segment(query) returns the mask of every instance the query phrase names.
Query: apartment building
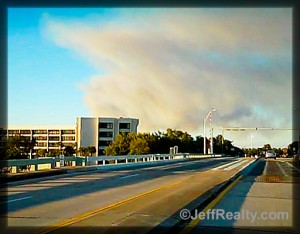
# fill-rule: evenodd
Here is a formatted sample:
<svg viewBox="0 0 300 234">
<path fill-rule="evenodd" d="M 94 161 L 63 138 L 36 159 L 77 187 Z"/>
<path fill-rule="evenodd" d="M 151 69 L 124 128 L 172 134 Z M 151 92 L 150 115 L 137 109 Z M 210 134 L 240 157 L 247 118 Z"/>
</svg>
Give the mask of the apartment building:
<svg viewBox="0 0 300 234">
<path fill-rule="evenodd" d="M 33 154 L 40 149 L 44 149 L 48 151 L 62 149 L 67 146 L 73 146 L 76 141 L 75 127 L 69 126 L 60 126 L 52 127 L 38 126 L 32 127 L 31 125 L 26 127 L 10 127 L 7 129 L 0 129 L 0 146 L 3 146 L 5 140 L 9 137 L 18 135 L 31 140 L 35 139 L 36 143 L 34 149 Z"/>
<path fill-rule="evenodd" d="M 119 133 L 126 132 L 132 132 L 137 133 L 137 127 L 139 123 L 139 119 L 127 118 L 101 118 L 103 117 L 87 118 L 81 117 L 77 118 L 76 125 L 76 135 L 77 143 L 78 147 L 86 147 L 91 145 L 95 146 L 97 155 L 104 155 L 104 150 L 116 137 Z"/>
<path fill-rule="evenodd" d="M 137 133 L 137 127 L 139 123 L 139 119 L 127 118 L 122 118 L 82 117 L 77 117 L 75 126 L 60 126 L 52 127 L 38 126 L 16 127 L 8 127 L 8 129 L 0 128 L 0 147 L 3 147 L 4 143 L 8 137 L 18 135 L 25 137 L 30 140 L 35 139 L 36 143 L 33 154 L 40 149 L 44 149 L 48 151 L 62 149 L 68 146 L 73 146 L 75 142 L 78 148 L 82 147 L 95 146 L 96 150 L 96 155 L 104 155 L 104 149 L 116 138 L 117 134 L 124 132 L 132 132 Z"/>
</svg>

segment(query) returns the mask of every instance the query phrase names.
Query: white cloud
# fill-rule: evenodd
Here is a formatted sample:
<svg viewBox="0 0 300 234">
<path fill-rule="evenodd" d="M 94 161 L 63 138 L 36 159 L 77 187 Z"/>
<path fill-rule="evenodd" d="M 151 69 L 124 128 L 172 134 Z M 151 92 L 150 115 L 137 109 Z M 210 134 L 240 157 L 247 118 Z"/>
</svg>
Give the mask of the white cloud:
<svg viewBox="0 0 300 234">
<path fill-rule="evenodd" d="M 106 24 L 101 16 L 89 20 L 63 21 L 50 16 L 44 19 L 45 34 L 53 39 L 58 45 L 75 51 L 94 65 L 101 73 L 88 77 L 82 88 L 85 93 L 85 102 L 95 116 L 121 116 L 136 117 L 140 119 L 139 131 L 151 131 L 171 127 L 197 134 L 202 130 L 202 120 L 211 107 L 219 109 L 213 115 L 215 129 L 224 126 L 250 126 L 291 127 L 292 43 L 292 9 L 184 9 L 136 10 L 124 9 L 120 11 L 117 17 Z M 269 140 L 277 144 L 288 144 L 290 133 L 284 132 L 281 139 L 270 136 Z M 248 140 L 239 138 L 233 142 L 242 147 Z M 265 141 L 266 133 L 262 133 L 261 139 Z"/>
</svg>

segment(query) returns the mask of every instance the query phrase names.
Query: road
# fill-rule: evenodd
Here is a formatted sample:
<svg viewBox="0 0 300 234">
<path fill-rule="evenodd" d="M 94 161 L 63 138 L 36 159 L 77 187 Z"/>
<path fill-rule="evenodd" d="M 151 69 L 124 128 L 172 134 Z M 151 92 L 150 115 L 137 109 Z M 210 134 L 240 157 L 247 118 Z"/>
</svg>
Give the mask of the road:
<svg viewBox="0 0 300 234">
<path fill-rule="evenodd" d="M 277 233 L 300 233 L 299 224 L 297 218 L 296 203 L 300 198 L 298 191 L 300 187 L 300 170 L 292 165 L 292 159 L 260 159 L 256 167 L 246 176 L 241 179 L 215 206 L 211 206 L 206 218 L 198 216 L 201 211 L 197 211 L 197 217 L 189 224 L 182 233 L 200 233 L 205 231 L 205 233 L 239 234 L 266 233 L 270 234 Z M 236 218 L 235 216 L 230 214 L 236 214 Z"/>
<path fill-rule="evenodd" d="M 200 202 L 205 192 L 226 181 L 254 160 L 246 158 L 210 158 L 208 159 L 189 159 L 168 165 L 158 165 L 141 168 L 125 169 L 110 171 L 80 173 L 72 175 L 61 175 L 19 182 L 10 183 L 7 191 L 1 190 L 2 196 L 5 192 L 9 196 L 6 203 L 8 210 L 7 214 L 2 214 L 2 218 L 6 220 L 9 228 L 0 233 L 66 233 L 66 226 L 73 234 L 76 229 L 81 233 L 94 233 L 90 229 L 107 233 L 111 231 L 113 227 L 123 227 L 138 228 L 143 232 L 151 230 L 155 226 L 163 225 L 170 226 L 180 219 L 176 215 L 181 208 Z"/>
</svg>

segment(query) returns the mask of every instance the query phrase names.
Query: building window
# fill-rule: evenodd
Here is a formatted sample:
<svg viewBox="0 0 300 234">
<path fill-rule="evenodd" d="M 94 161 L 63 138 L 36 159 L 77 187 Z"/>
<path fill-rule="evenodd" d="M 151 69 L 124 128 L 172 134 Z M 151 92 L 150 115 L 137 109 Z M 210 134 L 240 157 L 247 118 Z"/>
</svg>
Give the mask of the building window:
<svg viewBox="0 0 300 234">
<path fill-rule="evenodd" d="M 130 129 L 130 123 L 120 123 L 119 125 L 119 129 Z"/>
<path fill-rule="evenodd" d="M 100 140 L 99 142 L 99 146 L 109 146 L 112 141 L 110 141 Z"/>
<path fill-rule="evenodd" d="M 33 134 L 47 134 L 47 130 L 33 130 Z"/>
<path fill-rule="evenodd" d="M 54 135 L 59 135 L 60 133 L 60 131 L 58 130 L 49 130 L 48 133 Z"/>
<path fill-rule="evenodd" d="M 62 136 L 62 140 L 65 141 L 75 141 L 75 136 Z"/>
<path fill-rule="evenodd" d="M 99 132 L 99 137 L 111 137 L 109 138 L 113 137 L 113 132 Z"/>
<path fill-rule="evenodd" d="M 112 129 L 113 129 L 113 123 L 106 123 L 100 122 L 99 124 L 99 128 Z"/>
<path fill-rule="evenodd" d="M 62 146 L 64 147 L 69 146 L 73 147 L 73 143 L 63 143 Z"/>
<path fill-rule="evenodd" d="M 5 136 L 0 136 L 0 141 L 6 141 L 7 139 L 7 137 Z"/>
<path fill-rule="evenodd" d="M 31 131 L 29 130 L 20 130 L 20 134 L 31 134 Z"/>
<path fill-rule="evenodd" d="M 59 143 L 60 144 L 61 143 L 55 142 L 49 142 L 49 147 L 60 147 Z"/>
<path fill-rule="evenodd" d="M 45 141 L 47 140 L 47 136 L 37 136 L 33 138 L 36 140 L 43 141 Z"/>
<path fill-rule="evenodd" d="M 8 133 L 11 134 L 19 134 L 19 130 L 8 130 Z"/>
<path fill-rule="evenodd" d="M 36 145 L 38 147 L 47 147 L 47 142 L 37 142 Z"/>
<path fill-rule="evenodd" d="M 62 130 L 62 134 L 75 134 L 75 130 Z"/>
<path fill-rule="evenodd" d="M 59 141 L 59 139 L 60 141 L 59 136 L 49 136 L 49 141 Z"/>
<path fill-rule="evenodd" d="M 28 141 L 32 140 L 31 139 L 31 137 L 29 136 L 22 136 L 21 140 L 22 139 Z"/>
<path fill-rule="evenodd" d="M 7 130 L 1 129 L 0 130 L 0 134 L 2 135 L 6 135 L 7 134 Z"/>
</svg>

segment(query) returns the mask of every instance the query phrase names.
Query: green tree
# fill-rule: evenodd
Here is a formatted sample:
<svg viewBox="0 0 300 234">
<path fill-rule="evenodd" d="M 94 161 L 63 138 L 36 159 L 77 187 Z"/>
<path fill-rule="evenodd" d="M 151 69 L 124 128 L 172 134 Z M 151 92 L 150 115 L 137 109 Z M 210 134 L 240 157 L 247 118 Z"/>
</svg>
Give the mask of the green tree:
<svg viewBox="0 0 300 234">
<path fill-rule="evenodd" d="M 124 133 L 117 135 L 116 139 L 105 149 L 105 155 L 113 155 L 144 154 L 151 153 L 155 154 L 159 153 L 169 153 L 171 147 L 178 146 L 179 152 L 196 153 L 203 153 L 203 148 L 204 138 L 198 135 L 195 140 L 191 135 L 185 132 L 178 130 L 174 130 L 169 128 L 164 132 L 159 131 L 152 133 L 140 133 L 136 134 L 132 133 Z M 213 139 L 214 141 L 214 152 L 219 153 L 223 152 L 229 155 L 242 155 L 244 154 L 242 150 L 232 145 L 232 141 L 223 139 L 223 136 L 220 135 Z M 207 148 L 208 148 L 209 141 L 206 138 Z"/>
<path fill-rule="evenodd" d="M 148 145 L 150 149 L 150 153 L 154 153 L 154 154 L 163 152 L 162 151 L 161 145 L 162 146 L 161 142 L 164 136 L 163 136 L 162 132 L 158 131 L 151 134 L 149 133 L 144 133 L 144 138 L 148 143 Z"/>
<path fill-rule="evenodd" d="M 45 156 L 47 152 L 47 150 L 45 149 L 38 149 L 36 152 L 36 157 L 45 157 Z"/>
<path fill-rule="evenodd" d="M 121 133 L 117 135 L 115 141 L 113 141 L 107 148 L 106 146 L 105 153 L 107 155 L 128 155 L 130 151 L 130 144 L 131 140 L 135 138 L 135 133 L 131 132 L 127 133 Z"/>
<path fill-rule="evenodd" d="M 66 146 L 63 151 L 63 154 L 66 156 L 73 156 L 73 153 L 74 155 L 76 151 L 75 150 L 72 146 Z"/>
<path fill-rule="evenodd" d="M 21 159 L 28 158 L 26 157 L 23 155 L 22 156 L 22 152 L 20 148 L 14 147 L 9 147 L 8 149 L 7 147 L 6 154 L 6 159 Z"/>
<path fill-rule="evenodd" d="M 129 155 L 140 155 L 149 153 L 150 149 L 148 145 L 148 144 L 147 140 L 142 136 L 144 135 L 137 135 L 137 137 L 133 138 L 130 143 L 130 148 Z"/>
<path fill-rule="evenodd" d="M 203 153 L 204 147 L 204 138 L 201 136 L 196 136 L 196 138 L 193 143 L 193 151 L 191 152 L 198 153 Z"/>
<path fill-rule="evenodd" d="M 249 149 L 247 152 L 247 157 L 249 157 L 257 155 L 258 150 L 255 148 L 251 148 L 253 149 Z"/>
<path fill-rule="evenodd" d="M 80 147 L 78 150 L 79 155 L 82 156 L 86 156 L 87 152 L 87 148 L 85 147 Z"/>
<path fill-rule="evenodd" d="M 283 150 L 279 148 L 273 148 L 277 156 L 281 157 L 283 154 Z"/>
<path fill-rule="evenodd" d="M 95 146 L 88 146 L 86 149 L 87 153 L 91 154 L 89 155 L 92 156 L 95 152 L 96 154 L 96 150 Z"/>
<path fill-rule="evenodd" d="M 59 156 L 61 153 L 62 152 L 58 149 L 51 149 L 50 151 L 49 149 L 48 156 L 51 157 L 59 157 Z"/>
<path fill-rule="evenodd" d="M 265 150 L 269 150 L 272 149 L 271 145 L 269 144 L 265 144 L 264 147 Z"/>
<path fill-rule="evenodd" d="M 288 145 L 288 155 L 292 156 L 296 154 L 297 154 L 299 145 L 298 141 L 296 141 L 292 142 L 292 143 Z"/>
<path fill-rule="evenodd" d="M 29 158 L 29 154 L 30 154 L 35 144 L 35 140 L 34 139 L 32 140 L 27 137 L 22 136 L 18 135 L 16 135 L 8 138 L 5 143 L 4 146 L 6 156 L 4 157 L 7 159 L 24 159 Z"/>
</svg>

